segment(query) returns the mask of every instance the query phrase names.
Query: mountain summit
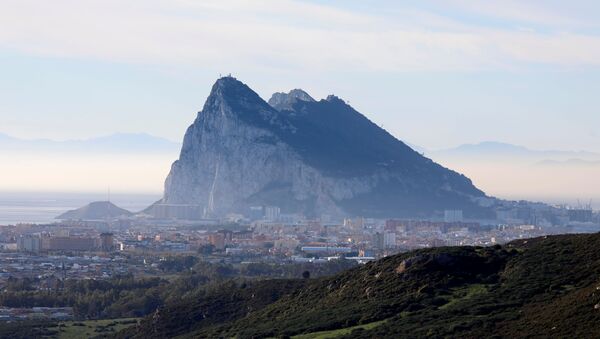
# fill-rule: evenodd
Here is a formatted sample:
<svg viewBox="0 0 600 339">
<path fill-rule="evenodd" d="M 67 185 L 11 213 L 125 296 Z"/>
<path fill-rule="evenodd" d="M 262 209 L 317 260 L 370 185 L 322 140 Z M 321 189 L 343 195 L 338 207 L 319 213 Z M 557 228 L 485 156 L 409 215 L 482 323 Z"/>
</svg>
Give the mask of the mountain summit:
<svg viewBox="0 0 600 339">
<path fill-rule="evenodd" d="M 301 90 L 274 94 L 269 104 L 246 85 L 231 76 L 216 80 L 202 110 L 186 132 L 179 160 L 175 161 L 166 180 L 163 204 L 200 205 L 209 215 L 218 216 L 233 212 L 244 212 L 251 205 L 272 205 L 280 207 L 283 213 L 302 213 L 308 216 L 330 215 L 334 216 L 353 215 L 384 217 L 430 215 L 434 212 L 446 209 L 462 209 L 467 214 L 481 214 L 483 210 L 476 201 L 486 195 L 474 186 L 468 178 L 441 166 L 422 156 L 356 111 L 342 100 L 334 96 L 317 101 Z"/>
</svg>

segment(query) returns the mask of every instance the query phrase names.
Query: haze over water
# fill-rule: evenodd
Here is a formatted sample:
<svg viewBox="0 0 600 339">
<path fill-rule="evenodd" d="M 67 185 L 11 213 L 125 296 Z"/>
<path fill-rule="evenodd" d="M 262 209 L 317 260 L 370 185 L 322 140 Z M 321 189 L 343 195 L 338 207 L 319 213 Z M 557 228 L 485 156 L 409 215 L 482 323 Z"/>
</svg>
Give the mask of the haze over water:
<svg viewBox="0 0 600 339">
<path fill-rule="evenodd" d="M 4 225 L 22 223 L 51 223 L 56 221 L 55 217 L 69 210 L 75 209 L 85 205 L 92 201 L 96 201 L 107 200 L 107 193 L 70 193 L 32 192 L 0 192 L 0 225 Z M 124 194 L 111 194 L 111 201 L 120 207 L 129 210 L 133 212 L 137 212 L 147 207 L 161 197 L 157 194 Z"/>
</svg>

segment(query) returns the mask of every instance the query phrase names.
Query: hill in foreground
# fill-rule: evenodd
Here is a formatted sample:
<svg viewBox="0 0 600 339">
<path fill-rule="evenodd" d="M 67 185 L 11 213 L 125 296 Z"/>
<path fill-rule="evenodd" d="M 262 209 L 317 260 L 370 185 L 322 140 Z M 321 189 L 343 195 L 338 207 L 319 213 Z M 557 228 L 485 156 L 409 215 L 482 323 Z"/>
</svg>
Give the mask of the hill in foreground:
<svg viewBox="0 0 600 339">
<path fill-rule="evenodd" d="M 505 338 L 525 337 L 544 338 L 548 337 L 583 338 L 600 337 L 600 234 L 551 236 L 517 241 L 503 246 L 485 247 L 450 247 L 419 250 L 393 256 L 326 278 L 303 280 L 269 280 L 251 283 L 231 283 L 201 299 L 184 301 L 161 308 L 138 325 L 118 334 L 119 338 L 158 338 L 169 337 L 196 338 L 221 337 L 254 338 L 279 337 L 314 338 L 319 334 L 325 337 L 370 338 L 426 337 Z"/>
</svg>

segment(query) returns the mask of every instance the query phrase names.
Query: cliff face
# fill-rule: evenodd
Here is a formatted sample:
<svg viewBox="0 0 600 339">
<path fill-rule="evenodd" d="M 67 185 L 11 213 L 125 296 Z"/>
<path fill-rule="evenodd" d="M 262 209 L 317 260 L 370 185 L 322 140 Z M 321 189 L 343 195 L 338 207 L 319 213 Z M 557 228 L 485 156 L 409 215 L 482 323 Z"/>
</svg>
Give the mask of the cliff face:
<svg viewBox="0 0 600 339">
<path fill-rule="evenodd" d="M 289 213 L 303 213 L 310 216 L 327 215 L 401 216 L 422 214 L 447 208 L 460 208 L 466 210 L 479 210 L 473 199 L 484 196 L 466 177 L 446 169 L 423 157 L 368 120 L 338 98 L 332 96 L 317 102 L 302 90 L 294 90 L 288 94 L 278 93 L 270 100 L 272 107 L 244 84 L 231 77 L 224 77 L 216 82 L 201 112 L 186 133 L 180 157 L 173 165 L 165 184 L 164 204 L 195 204 L 205 207 L 209 215 L 217 216 L 232 212 L 244 212 L 249 205 L 274 205 Z"/>
</svg>

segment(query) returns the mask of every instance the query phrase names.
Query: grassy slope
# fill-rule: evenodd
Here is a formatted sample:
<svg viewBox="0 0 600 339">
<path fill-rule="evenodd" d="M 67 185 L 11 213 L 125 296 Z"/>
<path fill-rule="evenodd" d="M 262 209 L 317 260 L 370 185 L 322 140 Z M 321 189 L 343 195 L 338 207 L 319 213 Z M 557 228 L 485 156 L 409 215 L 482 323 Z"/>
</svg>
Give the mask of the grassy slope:
<svg viewBox="0 0 600 339">
<path fill-rule="evenodd" d="M 451 290 L 470 284 L 494 283 L 499 277 L 493 275 L 503 267 L 510 254 L 502 249 L 462 247 L 455 247 L 416 251 L 384 259 L 357 269 L 351 270 L 333 277 L 316 281 L 307 287 L 268 306 L 259 312 L 253 313 L 233 324 L 225 335 L 238 335 L 242 337 L 290 335 L 342 328 L 385 319 L 405 311 L 413 312 L 423 308 L 447 303 L 443 297 L 451 294 Z M 403 273 L 397 273 L 396 270 L 405 259 L 412 263 Z M 206 332 L 197 335 L 215 336 L 221 334 Z"/>
<path fill-rule="evenodd" d="M 500 272 L 501 278 L 499 283 L 491 285 L 485 293 L 480 293 L 471 298 L 457 302 L 446 309 L 440 308 L 429 308 L 411 314 L 400 321 L 391 321 L 371 331 L 356 333 L 352 337 L 402 336 L 407 335 L 417 336 L 462 337 L 472 338 L 483 337 L 513 338 L 518 337 L 544 338 L 551 337 L 567 338 L 582 337 L 600 337 L 600 310 L 593 308 L 600 300 L 600 294 L 597 288 L 600 284 L 600 235 L 588 235 L 560 236 L 514 242 L 506 247 L 517 249 L 519 254 L 507 262 L 505 269 Z"/>
<path fill-rule="evenodd" d="M 17 339 L 22 338 L 26 339 L 35 338 L 60 339 L 81 338 L 104 338 L 113 336 L 116 333 L 137 324 L 138 319 L 134 318 L 123 318 L 121 319 L 93 320 L 83 321 L 63 321 L 59 322 L 53 321 L 28 321 L 6 322 L 0 322 L 0 338 L 6 338 Z"/>
<path fill-rule="evenodd" d="M 250 311 L 247 307 L 248 298 L 237 298 L 241 295 L 254 295 L 254 291 L 267 291 L 281 285 L 286 286 L 290 281 L 266 281 L 245 289 L 232 287 L 216 292 L 214 297 L 171 307 L 172 311 L 200 312 L 209 309 L 233 312 L 234 316 L 210 322 L 189 320 L 191 325 L 175 327 L 175 331 L 165 332 L 171 320 L 163 319 L 150 327 L 148 318 L 141 326 L 141 336 L 228 337 L 251 338 L 291 336 L 328 331 L 331 335 L 351 338 L 418 337 L 462 337 L 469 338 L 492 337 L 504 338 L 525 337 L 600 337 L 600 310 L 594 307 L 600 300 L 600 234 L 555 236 L 515 242 L 502 247 L 498 246 L 488 248 L 460 247 L 420 250 L 388 258 L 326 278 L 312 280 L 304 285 L 289 285 L 273 297 L 260 296 L 262 302 Z M 374 327 L 358 326 L 383 321 Z M 234 298 L 235 302 L 229 305 L 222 301 Z"/>
<path fill-rule="evenodd" d="M 58 339 L 67 339 L 88 338 L 98 336 L 102 337 L 103 336 L 109 337 L 116 332 L 118 332 L 126 328 L 136 325 L 137 321 L 134 317 L 130 319 L 116 319 L 100 320 L 78 321 L 72 321 L 60 323 Z"/>
<path fill-rule="evenodd" d="M 386 321 L 385 320 L 379 321 L 361 325 L 358 325 L 346 328 L 333 330 L 316 332 L 305 334 L 297 335 L 290 338 L 294 339 L 324 339 L 335 338 L 343 336 L 351 333 L 357 330 L 365 330 L 372 329 L 384 323 Z"/>
</svg>

